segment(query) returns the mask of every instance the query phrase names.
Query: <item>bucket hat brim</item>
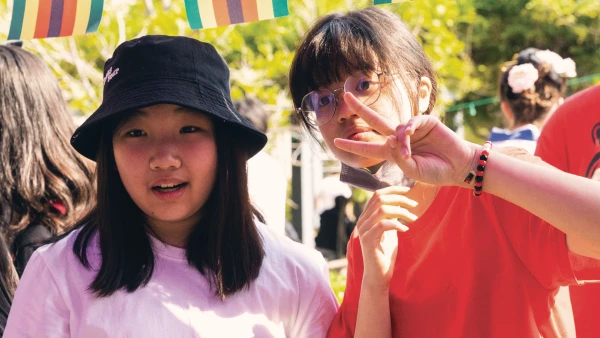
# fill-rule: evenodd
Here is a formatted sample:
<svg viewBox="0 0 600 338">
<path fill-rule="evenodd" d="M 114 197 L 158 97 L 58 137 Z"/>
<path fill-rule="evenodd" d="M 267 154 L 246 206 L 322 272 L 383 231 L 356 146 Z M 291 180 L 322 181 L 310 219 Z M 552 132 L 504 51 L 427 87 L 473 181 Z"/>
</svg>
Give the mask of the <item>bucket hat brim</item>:
<svg viewBox="0 0 600 338">
<path fill-rule="evenodd" d="M 71 139 L 72 146 L 80 153 L 90 159 L 95 161 L 103 125 L 109 120 L 125 118 L 125 112 L 130 112 L 142 108 L 158 104 L 173 104 L 196 110 L 213 116 L 215 123 L 227 123 L 234 129 L 231 134 L 239 140 L 238 144 L 246 149 L 250 158 L 263 148 L 267 141 L 267 136 L 257 130 L 236 111 L 227 93 L 222 93 L 215 91 L 214 87 L 204 85 L 199 82 L 176 78 L 156 78 L 141 81 L 137 79 L 134 84 L 129 84 L 125 81 L 112 87 L 105 95 L 110 97 L 109 101 L 105 99 L 96 111 L 76 130 Z"/>
</svg>

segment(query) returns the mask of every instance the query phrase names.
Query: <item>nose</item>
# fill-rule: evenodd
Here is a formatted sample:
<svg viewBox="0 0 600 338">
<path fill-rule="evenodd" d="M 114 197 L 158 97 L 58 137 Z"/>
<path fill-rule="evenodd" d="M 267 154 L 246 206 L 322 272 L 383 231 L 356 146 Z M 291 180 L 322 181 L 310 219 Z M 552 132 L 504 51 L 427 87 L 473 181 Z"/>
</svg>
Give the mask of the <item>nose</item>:
<svg viewBox="0 0 600 338">
<path fill-rule="evenodd" d="M 345 102 L 343 97 L 344 95 L 344 91 L 341 91 L 341 93 L 337 93 L 336 97 L 337 105 L 336 113 L 338 122 L 343 122 L 347 119 L 353 118 L 358 116 L 357 114 L 353 112 L 350 108 Z"/>
<path fill-rule="evenodd" d="M 177 169 L 181 167 L 181 159 L 179 155 L 178 148 L 174 143 L 170 142 L 163 141 L 161 142 L 157 142 L 154 146 L 155 150 L 150 159 L 149 164 L 151 170 L 170 170 Z"/>
</svg>

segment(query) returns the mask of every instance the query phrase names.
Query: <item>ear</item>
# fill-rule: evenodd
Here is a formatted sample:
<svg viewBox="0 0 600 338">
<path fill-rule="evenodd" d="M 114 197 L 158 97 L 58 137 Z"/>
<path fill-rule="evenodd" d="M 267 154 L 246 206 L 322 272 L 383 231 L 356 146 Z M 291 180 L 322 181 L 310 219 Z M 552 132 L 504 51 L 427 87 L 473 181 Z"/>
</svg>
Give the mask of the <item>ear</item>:
<svg viewBox="0 0 600 338">
<path fill-rule="evenodd" d="M 514 124 L 514 115 L 508 103 L 504 101 L 503 103 L 502 101 L 500 106 L 503 113 L 511 128 Z"/>
<path fill-rule="evenodd" d="M 418 88 L 418 109 L 419 113 L 423 113 L 427 111 L 429 107 L 432 88 L 431 80 L 427 77 L 421 77 L 421 79 Z"/>
</svg>

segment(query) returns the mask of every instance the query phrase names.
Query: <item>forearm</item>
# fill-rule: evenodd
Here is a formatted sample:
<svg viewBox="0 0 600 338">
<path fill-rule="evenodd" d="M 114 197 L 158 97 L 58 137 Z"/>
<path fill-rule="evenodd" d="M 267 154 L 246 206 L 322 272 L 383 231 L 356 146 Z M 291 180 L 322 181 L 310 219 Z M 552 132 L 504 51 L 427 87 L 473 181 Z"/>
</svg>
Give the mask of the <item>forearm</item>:
<svg viewBox="0 0 600 338">
<path fill-rule="evenodd" d="M 496 195 L 521 207 L 551 224 L 568 235 L 583 239 L 596 251 L 600 253 L 600 182 L 595 181 L 562 172 L 553 168 L 541 166 L 516 159 L 492 150 L 487 162 L 483 184 L 483 191 Z"/>
<path fill-rule="evenodd" d="M 389 303 L 389 291 L 387 288 L 375 287 L 370 287 L 363 283 L 361 290 L 358 308 L 357 320 L 354 337 L 392 337 Z"/>
</svg>

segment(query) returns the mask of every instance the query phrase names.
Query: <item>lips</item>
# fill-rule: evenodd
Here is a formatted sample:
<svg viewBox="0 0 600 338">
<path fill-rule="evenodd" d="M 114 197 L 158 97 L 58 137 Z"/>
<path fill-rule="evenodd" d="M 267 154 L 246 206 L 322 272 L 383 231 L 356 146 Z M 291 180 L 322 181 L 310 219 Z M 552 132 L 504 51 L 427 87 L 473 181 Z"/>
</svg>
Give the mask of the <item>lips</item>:
<svg viewBox="0 0 600 338">
<path fill-rule="evenodd" d="M 170 192 L 175 191 L 187 185 L 187 183 L 183 182 L 184 183 L 172 184 L 165 184 L 154 186 L 151 188 L 154 190 L 164 192 Z"/>
<path fill-rule="evenodd" d="M 346 129 L 343 134 L 345 139 L 354 140 L 359 140 L 364 133 L 372 133 L 370 132 L 376 133 L 372 128 L 363 126 L 353 126 L 353 127 Z"/>
<path fill-rule="evenodd" d="M 163 180 L 158 180 L 152 183 L 151 188 L 152 193 L 158 198 L 166 202 L 171 202 L 179 200 L 183 195 L 187 189 L 190 183 L 177 179 L 161 179 Z"/>
<path fill-rule="evenodd" d="M 174 191 L 183 187 L 187 185 L 189 183 L 179 179 L 171 178 L 167 178 L 165 179 L 160 179 L 153 182 L 152 181 L 151 188 L 152 190 L 165 192 Z"/>
</svg>

